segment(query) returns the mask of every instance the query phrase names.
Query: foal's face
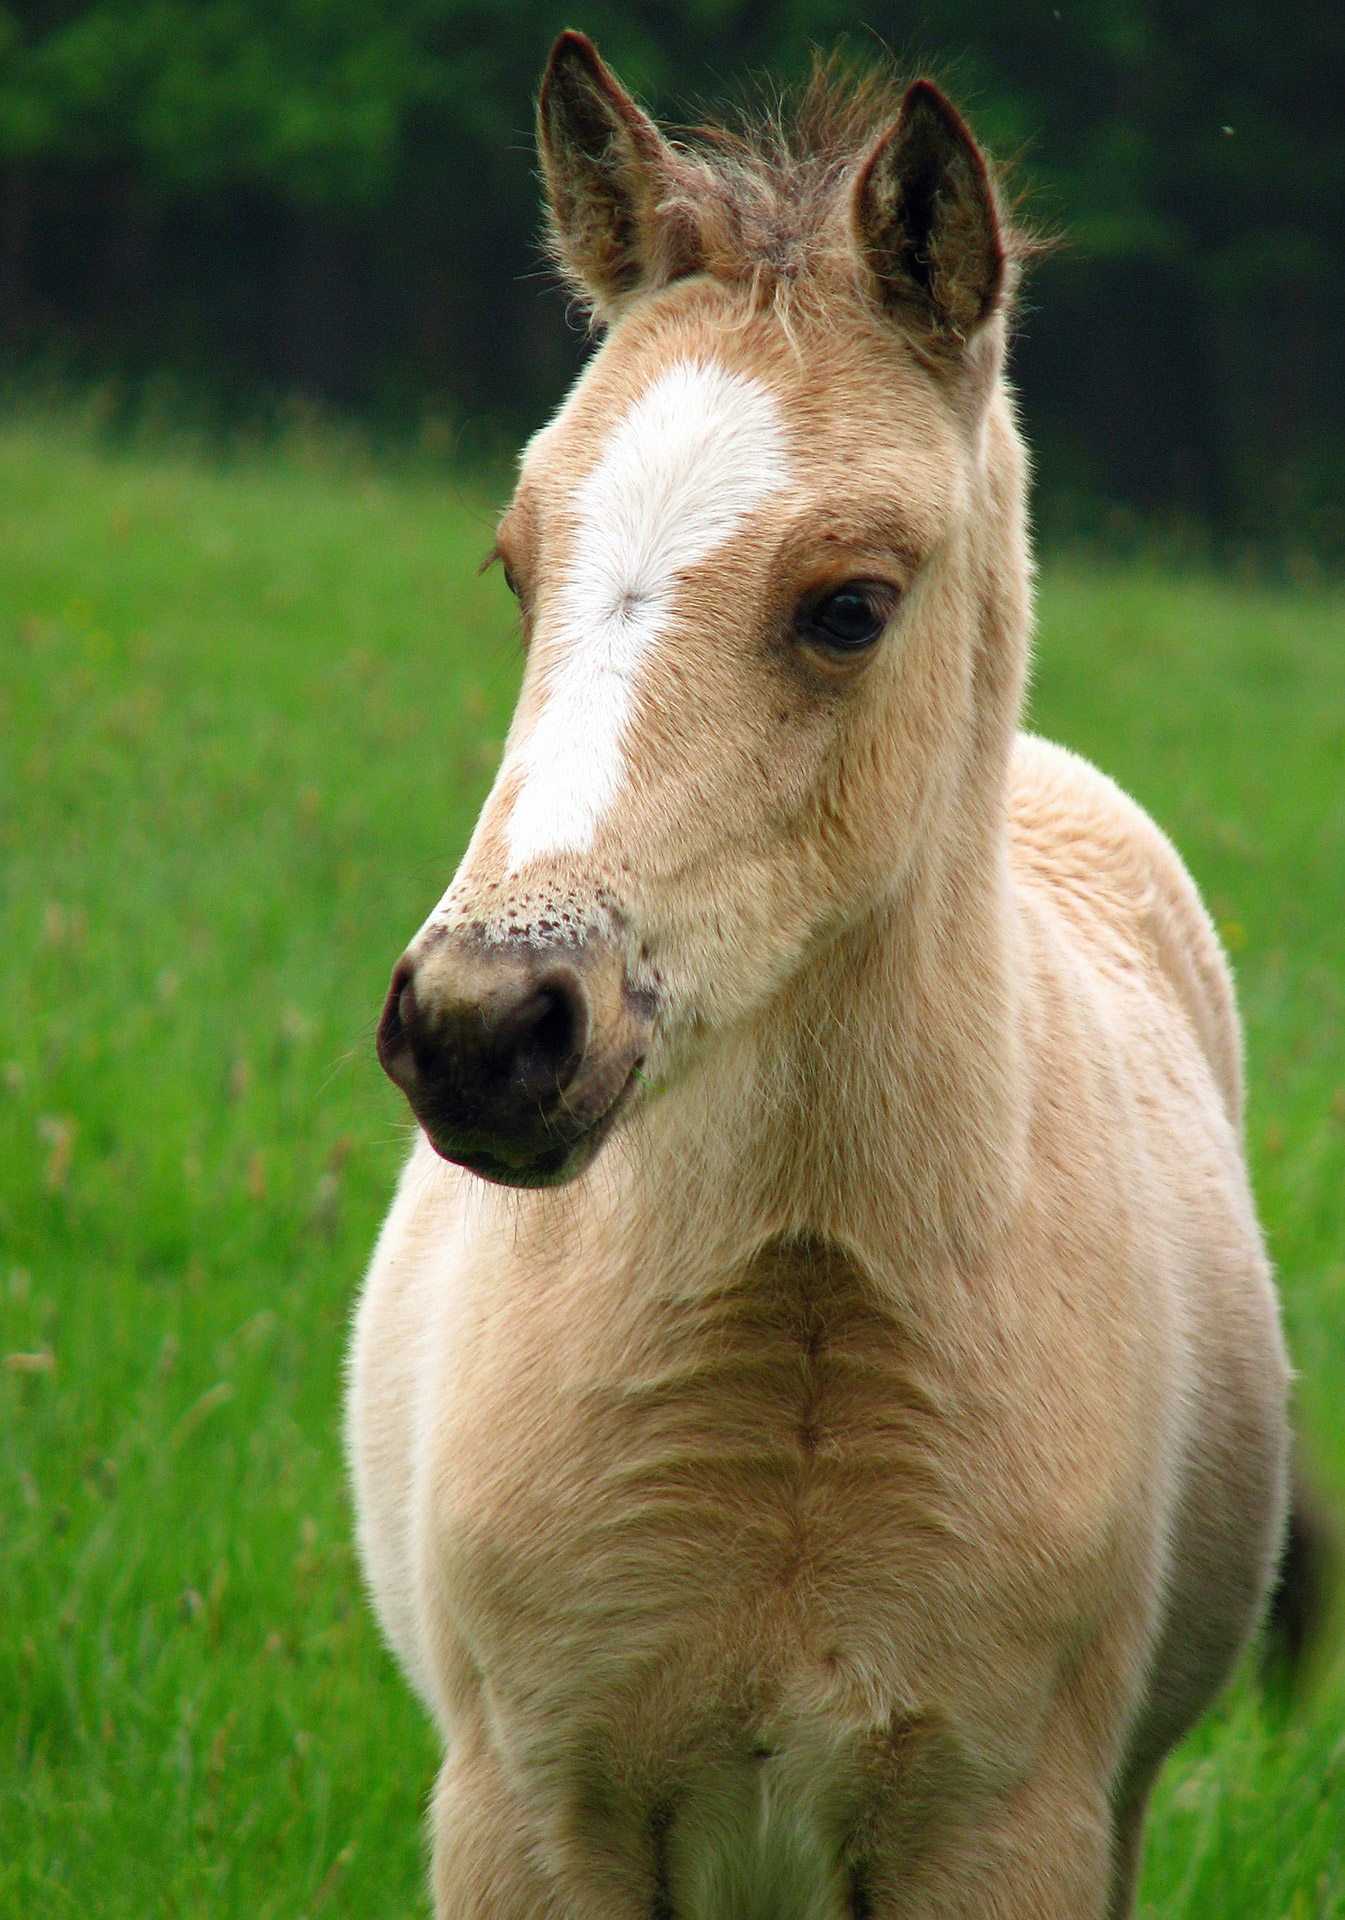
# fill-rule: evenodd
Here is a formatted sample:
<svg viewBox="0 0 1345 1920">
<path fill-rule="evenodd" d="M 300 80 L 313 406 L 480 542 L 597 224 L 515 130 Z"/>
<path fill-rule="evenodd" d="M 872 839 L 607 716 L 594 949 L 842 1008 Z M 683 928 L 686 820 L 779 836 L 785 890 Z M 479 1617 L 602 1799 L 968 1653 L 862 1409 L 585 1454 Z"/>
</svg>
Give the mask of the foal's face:
<svg viewBox="0 0 1345 1920">
<path fill-rule="evenodd" d="M 573 1177 L 649 1082 L 671 1082 L 696 1052 L 757 1015 L 824 944 L 898 893 L 930 813 L 970 749 L 974 685 L 996 669 L 974 650 L 996 576 L 1015 494 L 1011 430 L 998 379 L 1005 258 L 995 192 L 967 128 L 928 82 L 909 88 L 894 122 L 831 174 L 831 199 L 814 206 L 813 277 L 785 323 L 750 293 L 768 256 L 789 260 L 795 210 L 735 262 L 733 248 L 761 198 L 794 193 L 782 174 L 756 192 L 669 148 L 579 35 L 561 36 L 539 99 L 539 139 L 556 245 L 568 273 L 617 324 L 559 416 L 530 446 L 497 545 L 520 604 L 528 667 L 500 771 L 456 878 L 395 972 L 379 1036 L 380 1055 L 441 1153 L 501 1182 L 537 1186 Z"/>
<path fill-rule="evenodd" d="M 892 353 L 810 340 L 803 363 L 773 318 L 739 324 L 726 295 L 707 288 L 664 297 L 663 309 L 626 326 L 524 457 L 518 491 L 499 528 L 498 549 L 520 603 L 528 666 L 502 769 L 444 910 L 497 928 L 506 921 L 534 933 L 543 918 L 588 927 L 608 922 L 623 940 L 632 984 L 657 999 L 659 1047 L 745 1016 L 798 965 L 811 944 L 896 885 L 907 853 L 945 690 L 922 679 L 922 570 L 945 534 L 958 497 L 958 439 L 918 369 L 894 370 Z"/>
<path fill-rule="evenodd" d="M 818 946 L 897 889 L 969 697 L 957 564 L 966 446 L 932 379 L 875 330 L 793 342 L 773 317 L 748 317 L 721 288 L 678 288 L 620 328 L 524 458 L 517 492 L 499 527 L 498 551 L 518 601 L 528 659 L 500 772 L 457 876 L 409 953 L 412 1007 L 487 1005 L 484 1022 L 505 1027 L 508 1075 L 555 1108 L 552 1122 L 524 1135 L 512 1166 L 498 1152 L 505 1128 L 483 1097 L 472 1126 L 461 1126 L 461 1099 L 496 1070 L 480 1052 L 460 1064 L 452 1118 L 416 1102 L 432 1138 L 482 1173 L 530 1184 L 575 1172 L 646 1080 L 666 1081 L 699 1044 L 754 1013 Z"/>
</svg>

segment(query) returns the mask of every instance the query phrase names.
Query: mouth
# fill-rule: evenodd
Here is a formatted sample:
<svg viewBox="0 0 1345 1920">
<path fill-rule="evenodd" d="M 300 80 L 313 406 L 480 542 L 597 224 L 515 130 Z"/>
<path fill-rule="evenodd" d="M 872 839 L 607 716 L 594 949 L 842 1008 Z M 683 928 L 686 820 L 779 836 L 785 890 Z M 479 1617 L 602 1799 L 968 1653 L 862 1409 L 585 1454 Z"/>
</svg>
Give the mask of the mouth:
<svg viewBox="0 0 1345 1920">
<path fill-rule="evenodd" d="M 613 1100 L 577 1131 L 567 1130 L 565 1138 L 552 1138 L 527 1147 L 505 1148 L 498 1140 L 436 1125 L 433 1116 L 421 1116 L 421 1126 L 437 1155 L 495 1185 L 522 1190 L 562 1187 L 577 1179 L 592 1164 L 642 1080 L 643 1055 L 638 1056 L 631 1065 Z"/>
</svg>

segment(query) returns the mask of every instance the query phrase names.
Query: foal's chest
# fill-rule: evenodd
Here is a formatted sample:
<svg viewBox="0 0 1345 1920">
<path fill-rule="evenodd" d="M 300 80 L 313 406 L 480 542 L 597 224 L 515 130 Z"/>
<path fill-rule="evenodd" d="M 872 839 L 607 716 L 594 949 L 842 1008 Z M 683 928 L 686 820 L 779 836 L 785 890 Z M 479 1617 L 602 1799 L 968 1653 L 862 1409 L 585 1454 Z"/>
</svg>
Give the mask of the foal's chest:
<svg viewBox="0 0 1345 1920">
<path fill-rule="evenodd" d="M 983 1545 L 967 1543 L 963 1512 L 968 1490 L 939 1369 L 848 1260 L 821 1244 L 775 1245 L 717 1285 L 662 1291 L 575 1324 L 562 1297 L 482 1324 L 456 1366 L 461 1393 L 439 1428 L 430 1537 L 453 1628 L 489 1690 L 498 1737 L 573 1755 L 590 1743 L 673 1759 L 710 1748 L 773 1754 L 788 1726 L 799 1739 L 812 1721 L 862 1742 L 895 1713 L 918 1716 L 939 1660 L 968 1636 L 949 1632 L 939 1592 L 965 1597 L 987 1578 Z"/>
<path fill-rule="evenodd" d="M 460 1321 L 424 1485 L 435 1492 L 420 1538 L 435 1563 L 419 1589 L 435 1599 L 430 1635 L 448 1657 L 450 1714 L 478 1727 L 554 1872 L 589 1891 L 593 1913 L 669 1910 L 688 1920 L 846 1920 L 862 1881 L 864 1836 L 880 1825 L 927 1833 L 984 1793 L 1007 1793 L 1029 1765 L 1057 1676 L 1059 1647 L 1079 1626 L 1069 1567 L 1096 1559 L 1099 1516 L 1108 1505 L 1067 1466 L 1053 1495 L 1048 1468 L 1069 1453 L 1032 1429 L 1048 1394 L 1049 1349 L 950 1337 L 951 1295 L 936 1339 L 888 1306 L 867 1275 L 825 1245 L 776 1245 L 714 1285 L 632 1291 L 595 1312 L 591 1279 L 522 1297 L 491 1286 L 490 1303 Z M 1035 1352 L 1048 1369 L 1041 1377 L 1004 1374 L 1010 1352 Z"/>
</svg>

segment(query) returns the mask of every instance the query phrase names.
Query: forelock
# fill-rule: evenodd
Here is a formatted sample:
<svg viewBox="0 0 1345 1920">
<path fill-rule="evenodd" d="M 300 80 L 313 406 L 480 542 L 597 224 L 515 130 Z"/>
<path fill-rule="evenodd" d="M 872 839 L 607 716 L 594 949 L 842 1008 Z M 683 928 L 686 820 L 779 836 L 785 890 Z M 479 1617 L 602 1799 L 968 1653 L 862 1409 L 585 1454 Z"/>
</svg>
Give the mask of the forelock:
<svg viewBox="0 0 1345 1920">
<path fill-rule="evenodd" d="M 696 270 L 752 294 L 754 305 L 774 306 L 783 318 L 791 307 L 810 303 L 823 313 L 838 286 L 853 283 L 854 267 L 848 232 L 849 191 L 863 159 L 900 113 L 907 83 L 889 64 L 859 69 L 838 54 L 818 54 L 807 80 L 796 88 L 768 90 L 764 81 L 722 119 L 665 130 L 666 171 L 656 208 L 657 238 L 650 291 Z M 1039 243 L 1006 223 L 1002 237 L 1009 257 L 1027 259 Z M 589 298 L 581 284 L 573 283 L 580 299 Z"/>
</svg>

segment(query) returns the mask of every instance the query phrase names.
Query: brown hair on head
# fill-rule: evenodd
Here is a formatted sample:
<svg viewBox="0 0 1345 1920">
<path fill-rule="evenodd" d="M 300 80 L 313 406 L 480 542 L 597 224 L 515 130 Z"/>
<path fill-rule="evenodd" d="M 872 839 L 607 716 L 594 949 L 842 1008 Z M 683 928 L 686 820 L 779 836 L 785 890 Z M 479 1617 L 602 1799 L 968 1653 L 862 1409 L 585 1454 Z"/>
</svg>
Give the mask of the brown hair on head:
<svg viewBox="0 0 1345 1920">
<path fill-rule="evenodd" d="M 992 312 L 1008 305 L 1034 241 L 1010 222 L 998 179 L 950 102 L 926 79 L 906 86 L 890 68 L 856 69 L 839 55 L 815 55 L 810 76 L 798 89 L 778 95 L 764 109 L 740 111 L 732 123 L 705 123 L 666 137 L 623 90 L 584 36 L 567 32 L 553 50 L 539 101 L 539 147 L 548 194 L 550 248 L 562 273 L 600 321 L 614 317 L 631 298 L 701 272 L 781 305 L 856 280 L 911 331 L 957 347 Z"/>
</svg>

